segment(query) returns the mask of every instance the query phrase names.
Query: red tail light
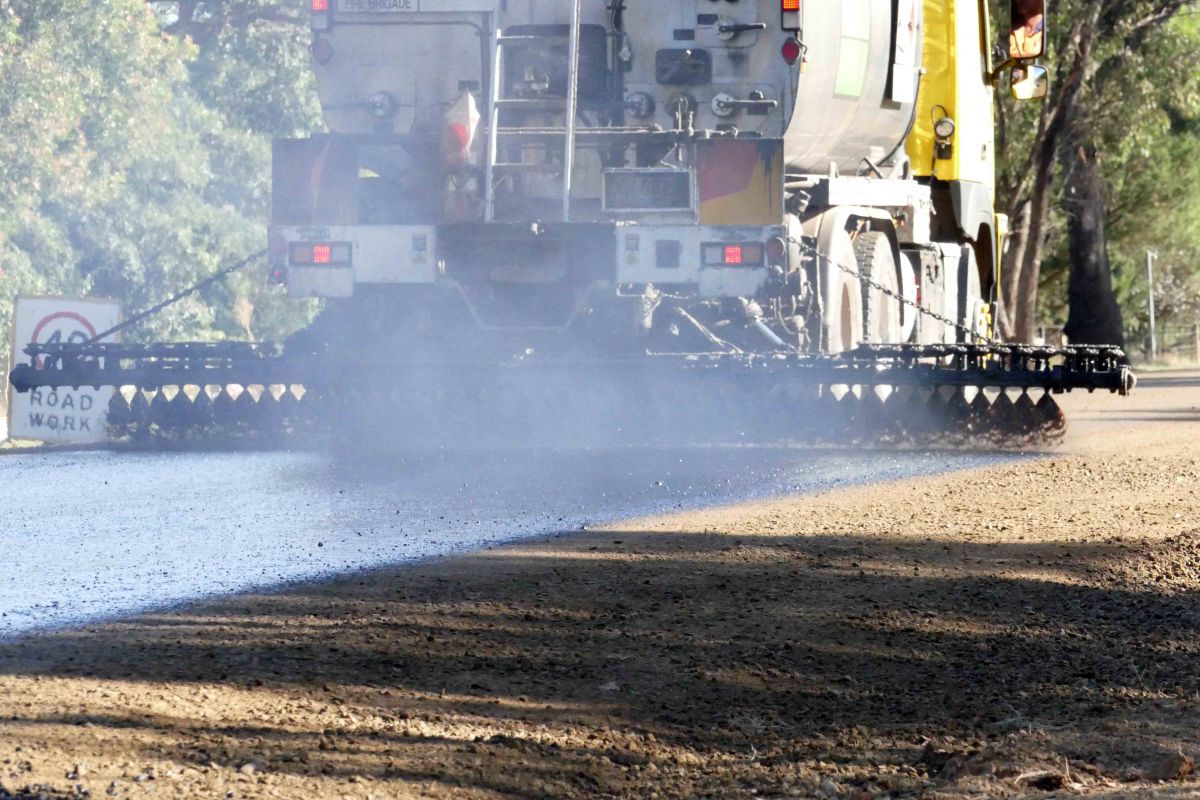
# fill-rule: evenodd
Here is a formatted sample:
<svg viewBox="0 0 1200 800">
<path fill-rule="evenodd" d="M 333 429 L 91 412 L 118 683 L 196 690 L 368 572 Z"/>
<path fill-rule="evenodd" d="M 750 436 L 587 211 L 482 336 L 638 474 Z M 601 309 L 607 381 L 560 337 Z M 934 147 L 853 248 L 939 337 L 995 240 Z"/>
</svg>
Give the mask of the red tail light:
<svg viewBox="0 0 1200 800">
<path fill-rule="evenodd" d="M 765 259 L 765 248 L 763 244 L 755 242 L 749 243 L 705 243 L 702 248 L 702 257 L 703 265 L 707 267 L 760 267 L 764 265 Z"/>
<path fill-rule="evenodd" d="M 312 12 L 329 12 L 329 0 L 312 0 L 311 5 Z"/>
<path fill-rule="evenodd" d="M 290 264 L 294 266 L 308 266 L 341 267 L 350 266 L 352 262 L 352 246 L 347 243 L 293 243 L 290 248 L 289 257 Z"/>
</svg>

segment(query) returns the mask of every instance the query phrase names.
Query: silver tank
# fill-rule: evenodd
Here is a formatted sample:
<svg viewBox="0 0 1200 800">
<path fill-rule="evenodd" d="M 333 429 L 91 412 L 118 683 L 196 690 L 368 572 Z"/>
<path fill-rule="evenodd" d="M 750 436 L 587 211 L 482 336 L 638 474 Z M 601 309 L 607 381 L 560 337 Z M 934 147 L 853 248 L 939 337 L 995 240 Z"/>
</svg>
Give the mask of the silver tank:
<svg viewBox="0 0 1200 800">
<path fill-rule="evenodd" d="M 781 29 L 779 0 L 626 0 L 621 30 L 613 45 L 623 56 L 626 97 L 650 98 L 652 108 L 626 123 L 674 127 L 680 100 L 691 110 L 694 128 L 712 130 L 722 126 L 784 138 L 789 172 L 825 173 L 833 163 L 843 174 L 860 172 L 898 152 L 913 119 L 921 54 L 921 0 L 804 0 L 801 39 L 806 52 L 802 64 L 788 65 L 780 51 L 790 34 Z M 441 112 L 466 88 L 482 87 L 487 66 L 488 24 L 494 12 L 504 26 L 564 24 L 570 19 L 570 0 L 422 0 L 419 13 L 337 12 L 334 30 L 318 37 L 327 40 L 329 61 L 317 64 L 318 84 L 330 129 L 346 133 L 401 133 L 439 126 Z M 740 109 L 718 113 L 713 100 L 720 97 L 742 102 L 757 97 L 777 103 L 763 115 Z M 585 24 L 609 26 L 608 0 L 584 0 Z M 336 9 L 377 4 L 334 0 Z M 672 60 L 690 62 L 675 71 Z"/>
<path fill-rule="evenodd" d="M 854 173 L 866 167 L 865 158 L 877 165 L 900 148 L 913 119 L 921 54 L 922 3 L 915 0 L 881 0 L 804 0 L 800 39 L 805 50 L 803 64 L 788 65 L 780 51 L 789 34 L 780 29 L 780 0 L 746 0 L 734 3 L 705 0 L 626 0 L 625 31 L 632 46 L 632 68 L 626 79 L 630 93 L 642 92 L 655 100 L 654 122 L 670 127 L 678 95 L 686 95 L 695 108 L 695 127 L 712 129 L 722 124 L 786 139 L 786 161 L 790 172 L 825 173 L 834 162 L 842 173 Z M 666 86 L 657 72 L 659 50 L 704 50 L 703 60 L 710 62 L 711 82 Z M 753 91 L 778 102 L 778 108 L 761 117 L 739 110 L 724 117 L 713 113 L 713 98 L 721 93 L 739 101 L 749 99 Z M 763 30 L 746 29 L 730 36 L 726 27 L 765 25 Z"/>
<path fill-rule="evenodd" d="M 819 3 L 805 2 L 804 43 L 807 47 L 808 66 L 795 83 L 794 107 L 786 134 L 786 158 L 789 168 L 803 172 L 823 171 L 833 161 L 842 172 L 861 172 L 865 158 L 877 165 L 901 150 L 915 114 L 921 55 L 921 3 L 917 0 L 898 0 L 898 20 L 891 0 L 829 0 Z"/>
</svg>

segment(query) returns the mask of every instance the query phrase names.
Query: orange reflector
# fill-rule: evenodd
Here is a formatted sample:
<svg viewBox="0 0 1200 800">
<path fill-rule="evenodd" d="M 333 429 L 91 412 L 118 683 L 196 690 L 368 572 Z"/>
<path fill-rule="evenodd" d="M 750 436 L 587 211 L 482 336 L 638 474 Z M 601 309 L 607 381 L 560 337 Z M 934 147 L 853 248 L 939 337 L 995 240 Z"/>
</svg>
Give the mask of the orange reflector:
<svg viewBox="0 0 1200 800">
<path fill-rule="evenodd" d="M 800 0 L 781 0 L 782 5 L 781 6 L 782 11 L 800 11 Z M 314 4 L 319 1 L 320 0 L 314 0 Z"/>
</svg>

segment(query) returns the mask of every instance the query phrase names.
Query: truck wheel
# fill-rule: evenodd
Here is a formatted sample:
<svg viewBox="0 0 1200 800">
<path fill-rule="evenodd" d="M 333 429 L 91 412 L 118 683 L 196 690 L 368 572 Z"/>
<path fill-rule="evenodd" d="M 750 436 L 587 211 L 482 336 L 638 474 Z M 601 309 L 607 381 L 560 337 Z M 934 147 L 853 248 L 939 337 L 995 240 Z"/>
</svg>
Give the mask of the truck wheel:
<svg viewBox="0 0 1200 800">
<path fill-rule="evenodd" d="M 828 273 L 831 283 L 827 295 L 825 328 L 827 332 L 828 352 L 835 353 L 851 350 L 863 341 L 862 311 L 863 307 L 861 282 L 857 277 L 842 270 L 835 268 Z"/>
<path fill-rule="evenodd" d="M 981 280 L 976 252 L 972 246 L 968 245 L 963 248 L 964 256 L 959 260 L 958 289 L 958 320 L 960 324 L 974 332 L 974 336 L 969 337 L 960 330 L 956 332 L 955 341 L 960 342 L 977 340 L 981 334 L 987 335 L 985 320 L 981 317 L 987 306 L 986 300 L 982 297 Z"/>
<path fill-rule="evenodd" d="M 883 232 L 869 231 L 859 234 L 855 241 L 855 253 L 859 270 L 863 278 L 863 309 L 864 333 L 868 342 L 895 344 L 901 342 L 901 311 L 900 302 L 897 298 L 900 294 L 896 263 L 890 240 Z M 867 283 L 866 279 L 885 288 L 889 294 Z"/>
</svg>

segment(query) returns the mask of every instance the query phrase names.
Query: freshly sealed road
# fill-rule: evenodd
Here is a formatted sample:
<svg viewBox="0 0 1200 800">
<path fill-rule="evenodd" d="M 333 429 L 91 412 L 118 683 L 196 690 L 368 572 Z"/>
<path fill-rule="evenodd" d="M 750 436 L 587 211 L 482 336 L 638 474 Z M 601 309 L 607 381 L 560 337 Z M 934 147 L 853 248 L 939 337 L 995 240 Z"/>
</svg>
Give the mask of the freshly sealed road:
<svg viewBox="0 0 1200 800">
<path fill-rule="evenodd" d="M 396 458 L 384 463 L 365 463 L 313 453 L 82 453 L 0 457 L 0 490 L 4 524 L 0 534 L 0 638 L 171 605 L 195 598 L 281 584 L 453 553 L 646 514 L 724 504 L 738 500 L 808 492 L 837 485 L 931 474 L 994 462 L 1001 456 L 954 453 L 845 452 L 786 448 L 725 447 L 664 450 L 634 448 L 533 454 L 526 452 Z"/>
</svg>

